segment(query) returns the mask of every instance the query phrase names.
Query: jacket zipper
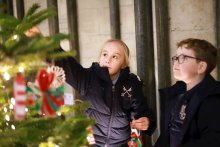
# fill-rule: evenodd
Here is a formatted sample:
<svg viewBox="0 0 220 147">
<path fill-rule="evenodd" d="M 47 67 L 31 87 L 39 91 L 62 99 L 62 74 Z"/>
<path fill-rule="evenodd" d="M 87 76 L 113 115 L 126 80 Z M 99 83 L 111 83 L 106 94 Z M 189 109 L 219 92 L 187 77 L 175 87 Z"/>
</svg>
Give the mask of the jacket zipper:
<svg viewBox="0 0 220 147">
<path fill-rule="evenodd" d="M 109 126 L 108 129 L 108 135 L 106 141 L 105 147 L 108 147 L 110 135 L 111 131 L 110 132 L 111 129 L 114 116 L 114 108 L 113 104 L 115 93 L 114 95 L 115 91 L 115 85 L 113 85 L 112 88 L 112 97 L 113 95 L 112 102 L 112 109 L 111 113 Z"/>
</svg>

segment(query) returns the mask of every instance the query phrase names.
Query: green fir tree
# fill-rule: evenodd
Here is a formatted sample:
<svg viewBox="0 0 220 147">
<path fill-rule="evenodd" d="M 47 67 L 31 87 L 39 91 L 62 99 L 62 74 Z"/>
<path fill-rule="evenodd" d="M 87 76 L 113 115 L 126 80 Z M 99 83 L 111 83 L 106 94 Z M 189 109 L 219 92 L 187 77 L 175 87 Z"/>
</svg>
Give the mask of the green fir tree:
<svg viewBox="0 0 220 147">
<path fill-rule="evenodd" d="M 0 13 L 0 84 L 0 147 L 38 147 L 36 146 L 44 147 L 79 147 L 88 145 L 86 138 L 88 134 L 87 128 L 91 127 L 94 123 L 94 119 L 89 119 L 85 114 L 85 110 L 88 106 L 88 103 L 82 102 L 73 106 L 64 106 L 56 113 L 60 115 L 53 117 L 43 117 L 38 114 L 35 107 L 31 106 L 27 106 L 28 110 L 25 120 L 19 121 L 13 120 L 13 110 L 9 102 L 12 95 L 13 77 L 20 72 L 20 67 L 23 67 L 25 71 L 25 77 L 33 77 L 40 68 L 47 66 L 45 61 L 60 58 L 64 58 L 67 56 L 72 56 L 76 53 L 72 51 L 68 52 L 56 53 L 52 52 L 55 48 L 59 48 L 61 40 L 69 39 L 69 35 L 59 33 L 54 35 L 48 36 L 37 35 L 29 37 L 25 35 L 25 32 L 31 28 L 38 25 L 49 17 L 56 15 L 56 11 L 53 7 L 37 11 L 41 7 L 37 4 L 33 4 L 27 12 L 22 21 L 12 16 L 6 14 Z"/>
</svg>

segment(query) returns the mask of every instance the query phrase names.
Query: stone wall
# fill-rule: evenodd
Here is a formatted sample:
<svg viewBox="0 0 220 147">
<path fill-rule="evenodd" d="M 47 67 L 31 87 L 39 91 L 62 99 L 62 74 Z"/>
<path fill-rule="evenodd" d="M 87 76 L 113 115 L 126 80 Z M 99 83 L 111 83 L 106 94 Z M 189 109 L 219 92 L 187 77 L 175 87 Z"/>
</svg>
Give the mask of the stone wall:
<svg viewBox="0 0 220 147">
<path fill-rule="evenodd" d="M 170 26 L 170 38 L 171 56 L 175 55 L 176 43 L 183 39 L 193 37 L 207 40 L 215 45 L 216 45 L 216 41 L 215 14 L 215 0 L 185 0 L 181 1 L 173 0 L 169 0 L 169 14 L 170 18 L 169 22 Z M 212 74 L 216 77 L 216 73 L 215 70 Z"/>
<path fill-rule="evenodd" d="M 202 39 L 206 39 L 215 45 L 216 44 L 215 11 L 215 0 L 168 0 L 169 16 L 169 35 L 171 56 L 175 55 L 176 46 L 175 46 L 177 42 L 185 38 L 194 37 Z M 89 67 L 93 61 L 98 61 L 100 50 L 103 44 L 106 40 L 110 38 L 110 27 L 109 4 L 109 0 L 77 0 L 78 25 L 79 39 L 79 44 L 81 64 L 85 67 Z M 127 44 L 130 49 L 131 55 L 130 60 L 131 66 L 131 71 L 135 73 L 137 72 L 135 31 L 134 6 L 134 0 L 120 0 L 120 15 L 121 37 L 123 41 Z M 68 33 L 67 25 L 66 4 L 66 0 L 58 0 L 59 22 L 60 32 Z M 44 9 L 46 6 L 46 0 L 25 0 L 25 8 L 27 9 L 31 4 L 35 2 L 40 3 Z M 44 22 L 40 27 L 45 35 L 48 35 L 48 22 Z M 62 42 L 63 49 L 69 49 L 68 42 Z M 157 130 L 153 138 L 153 143 L 157 138 L 158 132 Z M 154 26 L 154 38 L 156 38 L 155 33 L 156 31 Z M 154 22 L 151 22 L 155 24 L 155 17 L 153 12 Z M 216 77 L 216 72 L 213 72 L 214 77 Z M 158 101 L 158 95 L 157 97 L 157 103 Z M 151 2 L 154 4 L 154 1 Z M 174 79 L 171 80 L 174 82 Z M 159 119 L 159 112 L 158 117 Z"/>
</svg>

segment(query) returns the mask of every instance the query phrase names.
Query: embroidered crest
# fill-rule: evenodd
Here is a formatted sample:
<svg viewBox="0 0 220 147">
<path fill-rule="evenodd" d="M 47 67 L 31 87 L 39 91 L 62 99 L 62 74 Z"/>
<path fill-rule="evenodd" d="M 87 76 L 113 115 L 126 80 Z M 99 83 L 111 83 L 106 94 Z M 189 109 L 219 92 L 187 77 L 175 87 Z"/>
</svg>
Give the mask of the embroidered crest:
<svg viewBox="0 0 220 147">
<path fill-rule="evenodd" d="M 123 96 L 123 97 L 127 94 L 130 99 L 132 97 L 131 90 L 132 92 L 132 88 L 131 87 L 127 89 L 125 88 L 127 87 L 123 86 L 123 93 L 122 91 L 121 96 Z"/>
<path fill-rule="evenodd" d="M 179 116 L 180 120 L 184 120 L 186 116 L 185 108 L 186 110 L 186 105 L 182 105 L 181 108 L 180 113 L 179 111 Z"/>
</svg>

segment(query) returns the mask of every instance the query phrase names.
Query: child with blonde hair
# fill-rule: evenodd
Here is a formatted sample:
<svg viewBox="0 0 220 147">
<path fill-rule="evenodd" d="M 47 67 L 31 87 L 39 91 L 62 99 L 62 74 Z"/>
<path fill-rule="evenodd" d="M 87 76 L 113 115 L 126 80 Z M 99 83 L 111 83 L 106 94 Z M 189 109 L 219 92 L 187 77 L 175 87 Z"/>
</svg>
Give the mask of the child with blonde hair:
<svg viewBox="0 0 220 147">
<path fill-rule="evenodd" d="M 93 128 L 96 143 L 95 146 L 100 147 L 117 147 L 126 146 L 130 138 L 131 129 L 131 125 L 136 127 L 139 130 L 143 130 L 150 134 L 152 133 L 154 126 L 154 116 L 147 108 L 146 104 L 144 102 L 144 98 L 142 90 L 142 81 L 134 74 L 130 73 L 129 66 L 129 50 L 127 46 L 123 41 L 115 39 L 111 39 L 106 41 L 101 51 L 99 63 L 93 63 L 90 68 L 84 68 L 73 58 L 66 58 L 55 61 L 55 65 L 62 67 L 65 71 L 66 77 L 66 81 L 78 91 L 84 101 L 85 99 L 91 104 L 87 111 L 89 116 L 96 119 L 96 123 Z"/>
</svg>

